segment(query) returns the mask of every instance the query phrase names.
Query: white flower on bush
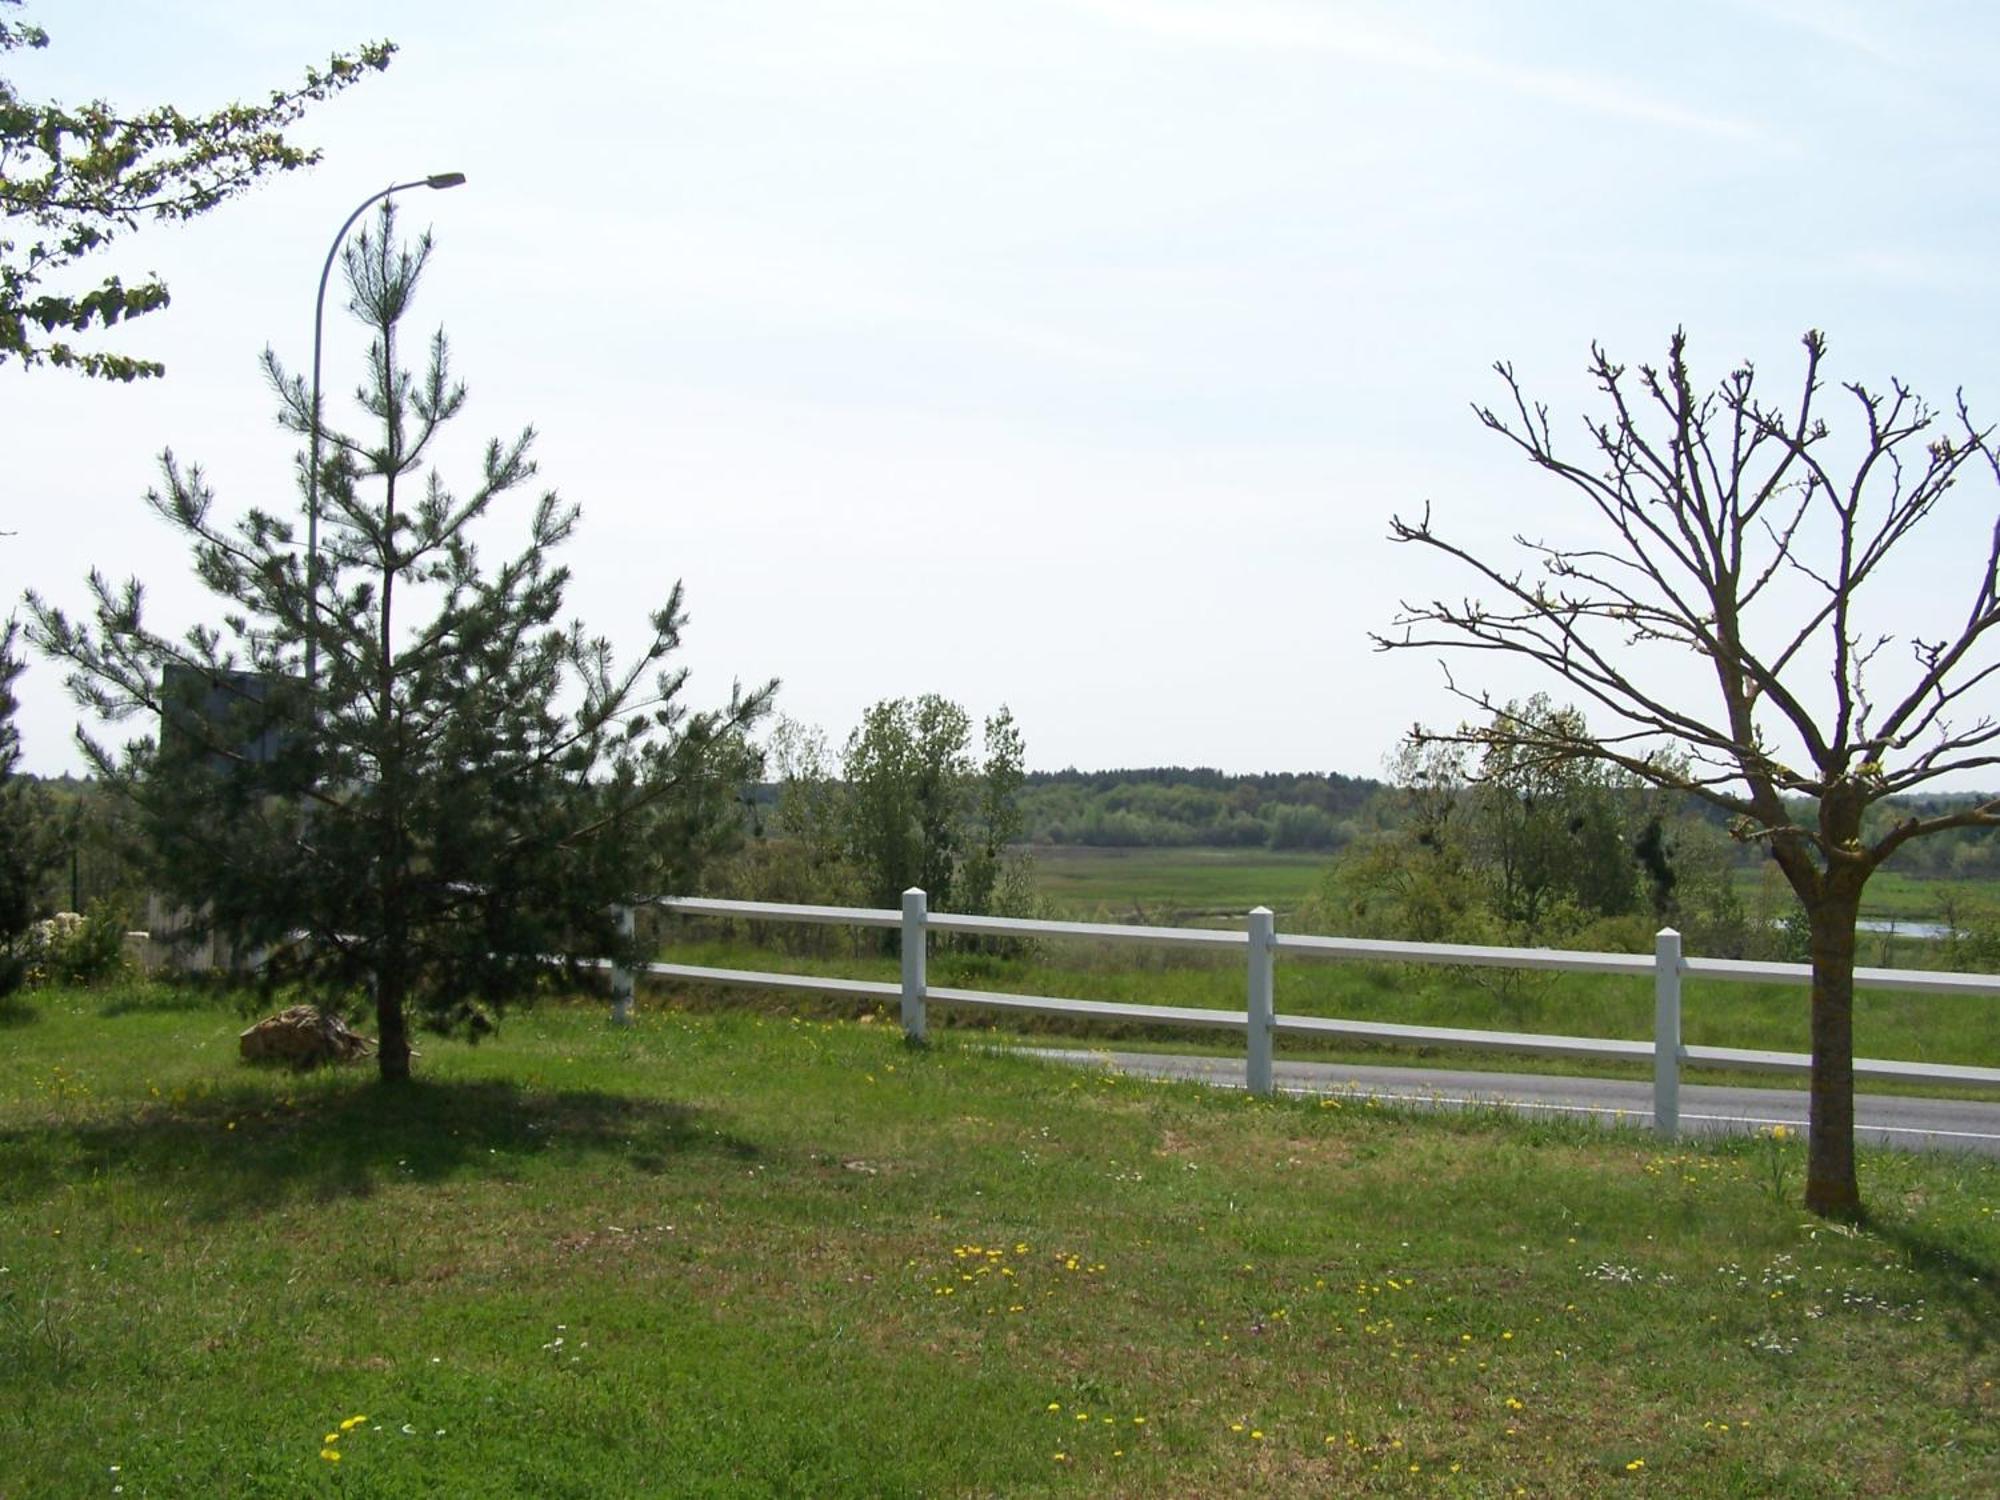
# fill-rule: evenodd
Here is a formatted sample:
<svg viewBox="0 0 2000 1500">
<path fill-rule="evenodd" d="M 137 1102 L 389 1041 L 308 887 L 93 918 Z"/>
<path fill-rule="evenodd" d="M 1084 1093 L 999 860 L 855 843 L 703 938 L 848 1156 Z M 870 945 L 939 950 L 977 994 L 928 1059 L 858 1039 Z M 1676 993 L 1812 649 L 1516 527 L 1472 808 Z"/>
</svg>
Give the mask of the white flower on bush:
<svg viewBox="0 0 2000 1500">
<path fill-rule="evenodd" d="M 73 911 L 64 911 L 30 925 L 19 947 L 28 964 L 27 980 L 31 984 L 87 982 L 116 974 L 124 965 L 122 924 L 111 916 L 100 913 L 87 916 Z"/>
</svg>

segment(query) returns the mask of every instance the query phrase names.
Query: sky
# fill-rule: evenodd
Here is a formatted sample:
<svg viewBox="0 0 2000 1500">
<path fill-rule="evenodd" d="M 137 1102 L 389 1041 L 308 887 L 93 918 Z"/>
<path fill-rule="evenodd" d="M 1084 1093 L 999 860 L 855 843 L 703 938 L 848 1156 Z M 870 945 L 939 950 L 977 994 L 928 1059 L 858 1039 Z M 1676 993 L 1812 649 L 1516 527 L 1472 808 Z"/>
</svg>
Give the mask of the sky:
<svg viewBox="0 0 2000 1500">
<path fill-rule="evenodd" d="M 391 181 L 459 170 L 465 187 L 402 195 L 404 228 L 431 227 L 438 246 L 412 322 L 445 329 L 472 396 L 440 468 L 461 489 L 485 440 L 535 426 L 540 483 L 581 504 L 570 610 L 631 651 L 675 578 L 686 584 L 691 702 L 719 704 L 733 679 L 782 678 L 779 710 L 842 739 L 875 700 L 939 691 L 980 715 L 1010 705 L 1035 768 L 1185 764 L 1375 774 L 1409 725 L 1458 720 L 1435 655 L 1372 650 L 1403 598 L 1461 597 L 1473 579 L 1388 538 L 1390 516 L 1421 514 L 1498 555 L 1513 534 L 1588 540 L 1577 503 L 1477 424 L 1470 405 L 1503 397 L 1491 365 L 1509 359 L 1573 447 L 1594 401 L 1585 366 L 1593 340 L 1631 364 L 1660 359 L 1678 326 L 1706 383 L 1749 358 L 1775 389 L 1796 382 L 1805 330 L 1827 330 L 1830 377 L 1913 388 L 2000 418 L 1998 9 L 1973 1 L 1888 7 L 1831 0 L 1697 0 L 1674 6 L 1433 0 L 1422 6 L 1279 0 L 675 0 L 659 4 L 35 0 L 19 16 L 49 29 L 51 47 L 4 64 L 23 97 L 209 107 L 285 85 L 333 51 L 393 38 L 394 65 L 312 112 L 293 135 L 325 158 L 189 225 L 144 228 L 87 269 L 164 276 L 174 301 L 105 344 L 166 362 L 167 378 L 123 387 L 0 366 L 0 594 L 82 607 L 88 570 L 143 577 L 155 621 L 178 628 L 214 617 L 173 534 L 144 507 L 163 449 L 203 466 L 225 509 L 294 507 L 292 452 L 257 364 L 267 344 L 294 371 L 309 367 L 314 289 L 331 237 L 352 207 Z M 1992 483 L 1962 486 L 1879 592 L 1880 619 L 1899 632 L 1962 610 L 1995 507 Z M 25 769 L 75 769 L 74 710 L 52 665 L 36 661 L 20 682 Z M 362 343 L 329 297 L 329 420 L 349 416 Z M 1504 695 L 1563 685 L 1472 658 L 1452 670 Z M 1688 695 L 1713 690 L 1684 658 L 1649 668 Z M 524 531 L 526 499 L 485 534 L 495 552 Z"/>
</svg>

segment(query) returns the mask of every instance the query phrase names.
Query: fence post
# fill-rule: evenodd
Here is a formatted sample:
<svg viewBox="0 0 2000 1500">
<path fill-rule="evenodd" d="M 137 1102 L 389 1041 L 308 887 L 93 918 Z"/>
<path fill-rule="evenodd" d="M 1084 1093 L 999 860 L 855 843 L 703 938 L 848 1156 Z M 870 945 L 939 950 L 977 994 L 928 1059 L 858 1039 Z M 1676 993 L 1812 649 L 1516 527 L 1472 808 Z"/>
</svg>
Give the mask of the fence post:
<svg viewBox="0 0 2000 1500">
<path fill-rule="evenodd" d="M 901 932 L 901 1018 L 906 1041 L 921 1045 L 926 1039 L 925 993 L 927 982 L 927 897 L 924 889 L 912 887 L 903 893 Z"/>
<path fill-rule="evenodd" d="M 1681 1048 L 1681 936 L 1676 929 L 1664 928 L 1656 934 L 1655 956 L 1654 1123 L 1657 1134 L 1671 1140 L 1679 1134 L 1679 1095 Z"/>
<path fill-rule="evenodd" d="M 612 1018 L 614 1025 L 629 1026 L 633 1023 L 634 970 L 623 962 L 614 962 L 611 975 L 611 987 L 613 999 Z M 634 911 L 630 905 L 621 904 L 613 908 L 616 927 L 622 945 L 629 945 L 635 933 Z"/>
<path fill-rule="evenodd" d="M 1268 907 L 1258 906 L 1248 914 L 1248 1004 L 1246 1088 L 1252 1095 L 1269 1096 L 1273 1090 L 1274 942 L 1274 915 Z"/>
</svg>

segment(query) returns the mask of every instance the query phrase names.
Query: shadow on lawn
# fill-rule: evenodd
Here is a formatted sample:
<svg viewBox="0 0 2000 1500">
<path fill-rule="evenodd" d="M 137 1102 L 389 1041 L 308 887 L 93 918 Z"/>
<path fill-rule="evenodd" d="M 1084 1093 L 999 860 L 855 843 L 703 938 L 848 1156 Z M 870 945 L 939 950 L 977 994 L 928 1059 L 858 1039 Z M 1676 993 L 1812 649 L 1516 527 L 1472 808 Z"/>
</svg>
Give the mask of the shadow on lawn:
<svg viewBox="0 0 2000 1500">
<path fill-rule="evenodd" d="M 199 1219 L 252 1213 L 299 1198 L 321 1201 L 369 1195 L 384 1183 L 441 1181 L 459 1176 L 509 1177 L 531 1161 L 613 1156 L 640 1173 L 664 1173 L 683 1157 L 757 1158 L 755 1144 L 705 1122 L 699 1111 L 676 1103 L 589 1090 L 538 1091 L 507 1081 L 416 1081 L 389 1088 L 370 1078 L 314 1079 L 290 1096 L 245 1086 L 139 1109 L 122 1118 L 49 1123 L 0 1131 L 0 1156 L 10 1168 L 0 1179 L 0 1203 L 32 1199 L 62 1180 L 127 1178 L 182 1199 L 179 1210 Z"/>
<path fill-rule="evenodd" d="M 1917 1225 L 1886 1218 L 1872 1221 L 1869 1227 L 1906 1257 L 1910 1266 L 1925 1281 L 1931 1310 L 1950 1312 L 1952 1330 L 1976 1351 L 1985 1351 L 2000 1333 L 2000 1260 L 1949 1241 Z"/>
</svg>

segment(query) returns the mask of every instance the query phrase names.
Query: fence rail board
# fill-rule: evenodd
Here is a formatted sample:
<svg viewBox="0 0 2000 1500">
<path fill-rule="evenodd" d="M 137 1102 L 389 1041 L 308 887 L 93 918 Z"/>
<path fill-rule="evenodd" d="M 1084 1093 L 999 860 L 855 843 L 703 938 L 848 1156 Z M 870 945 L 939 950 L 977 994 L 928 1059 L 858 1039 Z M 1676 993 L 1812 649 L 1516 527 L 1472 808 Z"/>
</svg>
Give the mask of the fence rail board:
<svg viewBox="0 0 2000 1500">
<path fill-rule="evenodd" d="M 892 983 L 830 977 L 716 968 L 668 963 L 649 963 L 643 967 L 645 973 L 702 983 L 757 988 L 784 989 L 862 998 L 895 999 L 900 995 L 900 986 Z"/>
<path fill-rule="evenodd" d="M 1283 933 L 1274 939 L 1277 949 L 1309 956 L 1370 961 L 1406 962 L 1450 966 L 1498 967 L 1630 975 L 1649 978 L 1655 970 L 1654 959 L 1644 954 L 1617 954 L 1538 948 L 1512 948 L 1456 944 L 1434 944 Z"/>
<path fill-rule="evenodd" d="M 1652 1061 L 1655 1046 L 1649 1041 L 1517 1033 L 1303 1016 L 1278 1015 L 1274 1028 L 1280 1035 L 1327 1038 L 1529 1053 L 1540 1056 Z"/>
<path fill-rule="evenodd" d="M 1243 1031 L 1248 1024 L 1247 1012 L 1195 1007 L 1155 1006 L 1137 1003 L 1095 1001 L 999 992 L 930 987 L 926 991 L 927 1002 L 993 1009 L 1052 1016 L 1068 1016 L 1103 1020 Z"/>
<path fill-rule="evenodd" d="M 1247 934 L 1227 929 L 1161 927 L 935 913 L 927 915 L 928 926 L 934 930 L 978 934 L 1090 939 L 1104 941 L 1128 941 L 1164 946 L 1213 947 L 1245 947 Z"/>
<path fill-rule="evenodd" d="M 660 898 L 648 904 L 691 915 L 712 915 L 747 920 L 790 921 L 829 925 L 844 925 L 877 928 L 895 928 L 901 925 L 902 914 L 895 910 L 798 905 L 712 898 Z"/>
</svg>

